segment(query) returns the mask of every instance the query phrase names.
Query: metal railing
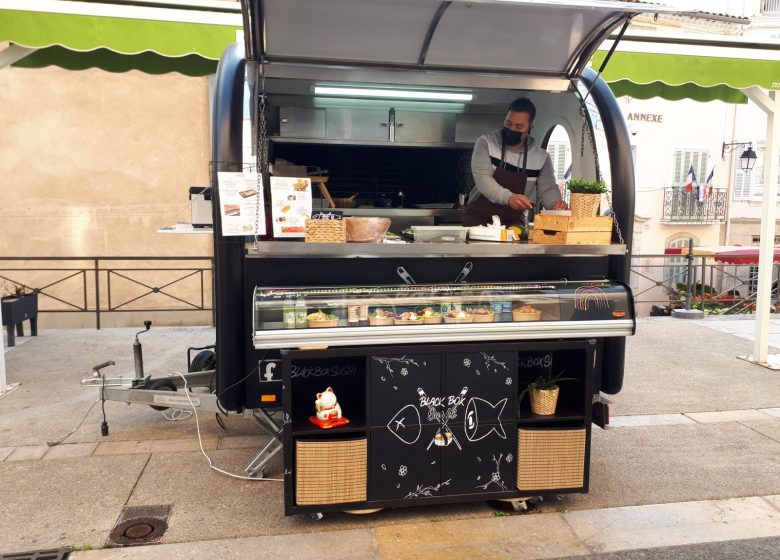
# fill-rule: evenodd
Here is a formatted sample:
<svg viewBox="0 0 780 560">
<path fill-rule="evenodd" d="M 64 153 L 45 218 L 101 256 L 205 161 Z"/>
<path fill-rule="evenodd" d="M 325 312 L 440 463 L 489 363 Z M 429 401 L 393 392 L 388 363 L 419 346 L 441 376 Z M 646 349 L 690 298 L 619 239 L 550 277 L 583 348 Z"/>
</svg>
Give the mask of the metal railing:
<svg viewBox="0 0 780 560">
<path fill-rule="evenodd" d="M 94 313 L 96 329 L 101 329 L 101 316 L 107 313 L 136 312 L 171 312 L 210 311 L 214 323 L 213 296 L 213 257 L 193 257 L 155 256 L 131 257 L 107 256 L 91 257 L 0 257 L 0 289 L 19 286 L 39 294 L 39 313 Z"/>
<path fill-rule="evenodd" d="M 691 255 L 691 277 L 688 276 L 688 255 L 645 254 L 632 256 L 631 275 L 630 282 L 638 315 L 654 314 L 653 307 L 671 309 L 685 307 L 686 299 L 690 298 L 692 308 L 700 309 L 706 313 L 729 314 L 754 313 L 758 283 L 758 263 L 733 264 L 722 261 L 731 259 L 725 254 Z M 772 274 L 773 280 L 772 304 L 777 305 L 780 295 L 778 291 L 779 264 L 774 262 Z"/>
<path fill-rule="evenodd" d="M 780 0 L 762 0 L 760 9 L 762 15 L 773 16 L 780 16 Z"/>
<path fill-rule="evenodd" d="M 695 192 L 687 192 L 683 187 L 673 187 L 664 189 L 663 211 L 662 220 L 666 222 L 703 222 L 701 223 L 724 221 L 726 212 L 726 189 L 714 189 L 705 197 L 703 201 L 699 201 Z"/>
<path fill-rule="evenodd" d="M 213 257 L 115 257 L 0 257 L 0 285 L 20 285 L 39 294 L 39 313 L 78 313 L 94 315 L 95 327 L 100 329 L 102 316 L 109 313 L 136 312 L 157 312 L 178 313 L 196 311 L 210 311 L 214 323 L 213 294 Z M 688 276 L 688 255 L 650 254 L 632 255 L 630 283 L 639 316 L 652 314 L 653 306 L 671 308 L 684 307 L 686 296 L 690 293 L 692 306 L 710 312 L 729 314 L 753 312 L 756 299 L 758 264 L 730 264 L 722 262 L 724 255 L 692 255 L 691 291 L 687 292 Z M 778 288 L 779 266 L 776 262 L 773 269 L 773 303 L 779 300 Z"/>
</svg>

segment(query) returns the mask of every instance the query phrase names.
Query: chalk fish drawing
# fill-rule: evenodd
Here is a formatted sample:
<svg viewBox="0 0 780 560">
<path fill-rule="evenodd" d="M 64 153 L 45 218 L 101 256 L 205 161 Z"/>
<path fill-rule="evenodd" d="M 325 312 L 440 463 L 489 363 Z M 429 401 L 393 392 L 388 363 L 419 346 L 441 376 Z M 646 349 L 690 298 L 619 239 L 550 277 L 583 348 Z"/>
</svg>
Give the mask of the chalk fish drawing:
<svg viewBox="0 0 780 560">
<path fill-rule="evenodd" d="M 387 424 L 387 427 L 391 433 L 404 443 L 410 445 L 416 443 L 420 436 L 422 431 L 420 413 L 416 406 L 409 404 L 400 409 Z"/>
<path fill-rule="evenodd" d="M 467 438 L 471 441 L 478 441 L 485 438 L 494 432 L 503 439 L 507 437 L 502 424 L 493 425 L 486 429 L 484 427 L 484 423 L 489 422 L 498 422 L 501 415 L 507 403 L 507 398 L 503 399 L 494 405 L 487 400 L 477 397 L 472 397 L 469 401 L 465 410 L 464 425 Z M 484 428 L 480 429 L 480 417 Z"/>
</svg>

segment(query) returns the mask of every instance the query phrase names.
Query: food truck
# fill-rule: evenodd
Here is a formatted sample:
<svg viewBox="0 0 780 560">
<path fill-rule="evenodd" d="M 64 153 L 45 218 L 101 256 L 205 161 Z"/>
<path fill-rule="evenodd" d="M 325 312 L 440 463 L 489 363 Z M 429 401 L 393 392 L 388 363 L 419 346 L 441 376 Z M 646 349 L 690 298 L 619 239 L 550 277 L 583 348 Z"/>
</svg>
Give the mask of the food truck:
<svg viewBox="0 0 780 560">
<path fill-rule="evenodd" d="M 616 99 L 588 62 L 605 39 L 624 30 L 635 14 L 667 10 L 651 4 L 606 1 L 242 0 L 245 42 L 228 46 L 220 61 L 214 87 L 211 161 L 214 219 L 216 339 L 216 398 L 219 409 L 253 414 L 275 437 L 246 470 L 258 477 L 273 454 L 283 449 L 285 512 L 289 515 L 535 496 L 588 491 L 592 424 L 605 425 L 609 413 L 603 395 L 622 390 L 626 338 L 636 330 L 633 302 L 628 282 L 634 211 L 633 162 L 627 129 Z M 606 174 L 612 189 L 601 208 L 612 216 L 606 243 L 544 242 L 461 241 L 464 194 L 471 186 L 469 160 L 477 137 L 502 126 L 509 101 L 526 95 L 537 107 L 533 136 L 545 148 L 556 125 L 564 128 L 571 140 L 573 177 L 597 179 Z M 292 202 L 302 193 L 336 219 L 305 223 L 334 238 L 305 239 L 306 232 L 275 229 L 279 210 L 271 192 L 272 172 L 286 165 L 299 171 L 286 179 Z M 225 200 L 224 174 L 248 171 L 242 158 L 245 105 L 251 113 L 251 140 L 259 171 L 254 188 L 234 189 L 255 205 Z M 255 230 L 227 236 L 224 222 L 248 210 L 254 215 Z M 398 235 L 409 226 L 425 226 L 404 242 L 381 243 L 383 221 Z M 557 403 L 546 407 L 533 385 L 557 385 Z M 142 380 L 134 389 L 166 389 Z M 359 228 L 351 243 L 344 236 L 348 227 Z M 580 226 L 563 216 L 564 230 Z M 281 409 L 277 421 L 266 414 L 268 409 Z M 598 154 L 596 136 L 607 149 Z"/>
</svg>

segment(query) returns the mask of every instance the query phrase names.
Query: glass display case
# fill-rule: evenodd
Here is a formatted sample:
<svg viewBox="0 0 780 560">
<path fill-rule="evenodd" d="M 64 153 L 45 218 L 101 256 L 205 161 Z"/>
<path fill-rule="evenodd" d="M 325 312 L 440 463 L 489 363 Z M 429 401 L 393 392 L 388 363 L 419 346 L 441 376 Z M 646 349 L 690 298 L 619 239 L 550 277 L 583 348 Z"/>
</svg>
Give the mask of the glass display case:
<svg viewBox="0 0 780 560">
<path fill-rule="evenodd" d="M 406 343 L 624 336 L 633 334 L 635 326 L 633 304 L 628 288 L 621 283 L 601 280 L 584 282 L 562 282 L 482 284 L 432 284 L 350 287 L 255 288 L 253 302 L 254 347 L 260 349 Z"/>
</svg>

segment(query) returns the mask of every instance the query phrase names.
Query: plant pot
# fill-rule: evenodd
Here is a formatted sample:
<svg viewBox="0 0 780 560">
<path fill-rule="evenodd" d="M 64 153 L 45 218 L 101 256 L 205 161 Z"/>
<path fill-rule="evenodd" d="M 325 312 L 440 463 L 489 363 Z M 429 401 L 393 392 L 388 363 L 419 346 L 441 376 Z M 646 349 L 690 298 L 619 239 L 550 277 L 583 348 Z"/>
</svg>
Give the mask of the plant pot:
<svg viewBox="0 0 780 560">
<path fill-rule="evenodd" d="M 559 391 L 559 387 L 557 385 L 549 390 L 543 390 L 537 389 L 532 385 L 529 391 L 531 410 L 534 414 L 541 415 L 552 415 L 555 413 Z"/>
<path fill-rule="evenodd" d="M 599 206 L 601 201 L 601 194 L 571 193 L 570 196 L 570 207 L 572 217 L 594 217 L 598 215 Z"/>
</svg>

